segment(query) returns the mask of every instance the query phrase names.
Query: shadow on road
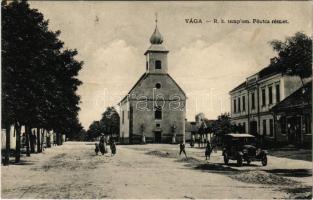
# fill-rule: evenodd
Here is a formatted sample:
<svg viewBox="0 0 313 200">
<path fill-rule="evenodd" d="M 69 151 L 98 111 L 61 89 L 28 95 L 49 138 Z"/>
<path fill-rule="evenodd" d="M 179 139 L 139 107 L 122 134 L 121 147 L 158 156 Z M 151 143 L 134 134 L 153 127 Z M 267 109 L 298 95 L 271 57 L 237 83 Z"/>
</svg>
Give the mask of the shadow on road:
<svg viewBox="0 0 313 200">
<path fill-rule="evenodd" d="M 248 164 L 244 163 L 243 162 L 242 167 L 260 167 L 260 165 L 254 164 L 250 164 L 252 163 Z M 228 166 L 233 167 L 238 167 L 236 162 L 230 162 L 229 161 Z"/>
<path fill-rule="evenodd" d="M 296 187 L 294 188 L 285 188 L 280 190 L 283 191 L 284 191 L 288 193 L 289 195 L 290 193 L 289 199 L 312 199 L 312 187 Z"/>
<path fill-rule="evenodd" d="M 306 169 L 273 169 L 269 170 L 262 170 L 268 172 L 268 173 L 272 173 L 277 175 L 289 177 L 308 177 L 312 176 L 312 170 Z"/>
<path fill-rule="evenodd" d="M 15 161 L 14 160 L 10 160 L 10 165 L 34 165 L 35 163 L 30 161 L 22 160 L 21 159 L 19 163 L 15 163 Z"/>
<path fill-rule="evenodd" d="M 216 173 L 221 173 L 226 174 L 239 172 L 239 170 L 233 168 L 222 164 L 216 163 L 204 163 L 206 164 L 201 164 L 195 167 L 194 168 L 194 169 L 201 170 L 205 170 L 210 171 Z"/>
</svg>

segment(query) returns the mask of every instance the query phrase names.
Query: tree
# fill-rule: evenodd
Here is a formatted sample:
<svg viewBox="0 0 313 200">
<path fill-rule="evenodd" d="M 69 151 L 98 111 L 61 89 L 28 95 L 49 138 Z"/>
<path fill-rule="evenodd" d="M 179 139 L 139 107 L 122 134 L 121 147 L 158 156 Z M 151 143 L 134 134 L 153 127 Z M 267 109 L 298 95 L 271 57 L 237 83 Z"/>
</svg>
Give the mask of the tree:
<svg viewBox="0 0 313 200">
<path fill-rule="evenodd" d="M 102 117 L 100 121 L 93 121 L 89 128 L 87 132 L 87 136 L 88 140 L 92 140 L 98 137 L 102 134 L 113 136 L 115 135 L 119 135 L 119 124 L 120 118 L 118 113 L 114 107 L 108 107 L 102 115 Z"/>
<path fill-rule="evenodd" d="M 233 128 L 232 124 L 231 123 L 229 113 L 223 113 L 225 114 L 221 114 L 216 121 L 212 124 L 214 132 L 217 136 L 221 136 L 232 132 Z"/>
<path fill-rule="evenodd" d="M 42 14 L 35 9 L 30 9 L 26 0 L 19 1 L 15 0 L 9 3 L 2 2 L 2 90 L 2 117 L 4 123 L 9 124 L 14 124 L 17 132 L 16 149 L 16 163 L 20 158 L 20 127 L 25 124 L 27 139 L 31 133 L 31 128 L 41 127 L 47 130 L 54 130 L 58 135 L 58 144 L 60 140 L 60 134 L 70 134 L 73 128 L 80 125 L 77 118 L 80 98 L 76 93 L 77 88 L 81 83 L 76 77 L 83 64 L 74 58 L 77 54 L 77 50 L 63 49 L 63 42 L 57 39 L 61 32 L 59 31 L 54 32 L 49 30 L 48 26 L 49 22 L 45 20 Z"/>
<path fill-rule="evenodd" d="M 101 127 L 103 128 L 102 131 L 107 135 L 111 135 L 109 136 L 115 135 L 113 134 L 119 135 L 119 126 L 120 120 L 119 115 L 115 108 L 113 107 L 108 107 L 104 113 L 103 112 L 102 117 L 100 121 Z"/>
<path fill-rule="evenodd" d="M 271 45 L 276 52 L 278 52 L 277 62 L 275 63 L 275 67 L 279 68 L 284 72 L 290 75 L 294 75 L 299 76 L 301 80 L 303 86 L 303 78 L 307 78 L 312 76 L 312 38 L 311 38 L 303 33 L 297 32 L 294 36 L 286 38 L 285 41 L 274 40 L 270 42 Z"/>
<path fill-rule="evenodd" d="M 73 137 L 71 139 L 75 141 L 85 141 L 89 138 L 87 138 L 87 134 L 86 130 L 82 128 L 78 133 L 78 134 L 73 135 Z"/>
<path fill-rule="evenodd" d="M 87 130 L 87 134 L 88 140 L 92 140 L 98 137 L 99 137 L 102 132 L 102 127 L 101 129 L 100 122 L 98 121 L 93 121 L 89 127 L 88 132 Z"/>
</svg>

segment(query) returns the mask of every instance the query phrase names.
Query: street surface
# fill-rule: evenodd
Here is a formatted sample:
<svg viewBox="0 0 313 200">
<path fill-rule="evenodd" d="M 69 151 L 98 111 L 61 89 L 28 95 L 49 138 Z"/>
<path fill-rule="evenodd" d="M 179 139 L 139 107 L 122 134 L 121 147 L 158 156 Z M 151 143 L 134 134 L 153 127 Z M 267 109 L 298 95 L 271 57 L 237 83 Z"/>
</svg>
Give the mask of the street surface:
<svg viewBox="0 0 313 200">
<path fill-rule="evenodd" d="M 31 155 L 31 157 L 22 157 L 23 162 L 19 165 L 1 166 L 1 198 L 8 198 L 129 198 L 185 198 L 189 199 L 200 198 L 251 198 L 266 199 L 281 198 L 310 197 L 312 186 L 312 162 L 273 156 L 268 156 L 268 166 L 262 167 L 260 162 L 252 162 L 251 166 L 236 167 L 235 161 L 231 161 L 230 167 L 223 165 L 221 152 L 213 153 L 210 161 L 204 161 L 204 149 L 186 147 L 188 159 L 178 155 L 179 146 L 163 144 L 133 145 L 117 145 L 117 155 L 111 158 L 110 154 L 96 156 L 94 152 L 94 143 L 82 142 L 66 142 L 64 145 L 47 149 L 44 153 Z"/>
</svg>

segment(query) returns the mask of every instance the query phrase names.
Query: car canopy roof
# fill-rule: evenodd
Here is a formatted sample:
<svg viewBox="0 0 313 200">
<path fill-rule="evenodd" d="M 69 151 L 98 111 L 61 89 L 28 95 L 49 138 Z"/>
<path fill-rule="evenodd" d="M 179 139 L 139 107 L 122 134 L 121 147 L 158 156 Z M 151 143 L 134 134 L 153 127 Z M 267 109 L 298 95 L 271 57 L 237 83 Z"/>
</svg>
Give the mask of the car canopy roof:
<svg viewBox="0 0 313 200">
<path fill-rule="evenodd" d="M 244 137 L 247 138 L 245 137 L 254 138 L 254 136 L 249 134 L 243 133 L 238 134 L 234 133 L 229 133 L 231 134 L 226 134 L 225 136 L 231 137 L 242 138 Z"/>
</svg>

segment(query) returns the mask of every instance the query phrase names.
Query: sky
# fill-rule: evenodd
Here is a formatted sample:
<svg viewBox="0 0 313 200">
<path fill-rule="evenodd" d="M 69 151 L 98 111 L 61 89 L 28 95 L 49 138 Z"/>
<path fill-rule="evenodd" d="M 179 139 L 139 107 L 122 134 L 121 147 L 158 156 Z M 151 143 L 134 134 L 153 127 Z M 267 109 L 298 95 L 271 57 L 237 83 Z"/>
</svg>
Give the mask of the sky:
<svg viewBox="0 0 313 200">
<path fill-rule="evenodd" d="M 228 1 L 224 2 L 147 2 L 141 1 L 137 2 L 67 1 L 30 1 L 31 7 L 39 10 L 49 21 L 49 28 L 54 31 L 61 30 L 60 38 L 65 44 L 65 48 L 77 49 L 79 53 L 76 60 L 84 61 L 83 68 L 80 72 L 78 78 L 83 81 L 77 92 L 81 97 L 79 118 L 83 126 L 87 129 L 93 120 L 99 120 L 102 114 L 108 106 L 115 106 L 124 97 L 134 84 L 145 71 L 145 60 L 144 53 L 150 44 L 149 39 L 155 28 L 155 13 L 158 13 L 158 27 L 164 39 L 164 45 L 170 52 L 168 56 L 169 67 L 169 73 L 187 94 L 186 116 L 188 120 L 194 120 L 195 114 L 202 112 L 208 119 L 215 119 L 219 114 L 230 111 L 230 100 L 229 91 L 244 81 L 248 76 L 252 75 L 268 65 L 272 57 L 276 56 L 269 43 L 273 39 L 282 40 L 300 31 L 312 36 L 312 6 L 310 2 L 294 2 L 290 1 L 264 2 L 253 1 L 235 2 Z M 235 20 L 276 19 L 288 20 L 288 24 L 253 24 L 205 23 L 205 21 L 213 21 L 213 19 Z M 186 23 L 186 19 L 201 19 L 203 23 Z"/>
</svg>

